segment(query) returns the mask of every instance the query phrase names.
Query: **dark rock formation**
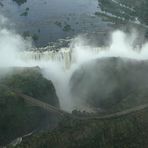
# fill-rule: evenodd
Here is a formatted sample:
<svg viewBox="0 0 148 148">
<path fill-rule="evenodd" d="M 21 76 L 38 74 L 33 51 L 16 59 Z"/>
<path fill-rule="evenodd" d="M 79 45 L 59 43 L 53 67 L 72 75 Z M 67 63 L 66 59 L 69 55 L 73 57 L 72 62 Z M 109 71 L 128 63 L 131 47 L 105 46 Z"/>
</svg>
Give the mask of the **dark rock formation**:
<svg viewBox="0 0 148 148">
<path fill-rule="evenodd" d="M 73 101 L 77 103 L 81 103 L 85 105 L 88 105 L 93 107 L 100 108 L 108 110 L 119 110 L 133 106 L 148 102 L 148 94 L 147 90 L 148 86 L 148 81 L 147 77 L 148 71 L 148 61 L 141 61 L 129 59 L 117 58 L 100 58 L 102 59 L 97 59 L 84 64 L 73 74 L 70 82 L 71 92 L 73 96 Z"/>
</svg>

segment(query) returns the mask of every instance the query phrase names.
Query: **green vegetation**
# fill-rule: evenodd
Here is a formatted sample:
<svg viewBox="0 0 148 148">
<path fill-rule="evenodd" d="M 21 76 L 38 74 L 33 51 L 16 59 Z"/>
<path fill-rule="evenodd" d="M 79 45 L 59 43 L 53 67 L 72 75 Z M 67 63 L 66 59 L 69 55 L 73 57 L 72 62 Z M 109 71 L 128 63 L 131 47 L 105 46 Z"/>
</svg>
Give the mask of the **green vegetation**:
<svg viewBox="0 0 148 148">
<path fill-rule="evenodd" d="M 56 21 L 54 24 L 63 29 L 64 32 L 69 32 L 73 30 L 71 27 L 72 26 L 66 23 L 68 22 L 64 22 L 64 25 L 61 24 L 63 23 Z"/>
<path fill-rule="evenodd" d="M 35 42 L 39 40 L 39 36 L 35 33 L 33 34 L 30 32 L 29 31 L 25 31 L 23 34 L 24 39 L 25 38 L 30 37 L 34 40 L 32 41 L 36 41 Z M 38 34 L 39 32 L 41 30 L 38 30 Z"/>
<path fill-rule="evenodd" d="M 22 12 L 24 13 L 20 14 L 20 16 L 28 16 L 28 12 Z"/>
<path fill-rule="evenodd" d="M 109 119 L 107 120 L 86 120 L 82 121 L 70 119 L 66 119 L 66 118 L 60 123 L 58 128 L 51 132 L 47 132 L 40 134 L 34 135 L 27 139 L 24 139 L 22 143 L 16 147 L 19 148 L 39 148 L 43 147 L 48 148 L 48 147 L 53 148 L 60 148 L 58 147 L 67 148 L 146 148 L 148 145 L 148 140 L 147 142 L 148 134 L 148 110 L 146 109 L 142 111 L 141 111 L 121 117 Z"/>
<path fill-rule="evenodd" d="M 63 31 L 67 32 L 72 31 L 72 29 L 70 25 L 69 24 L 65 24 L 64 28 L 63 26 Z"/>
<path fill-rule="evenodd" d="M 7 86 L 15 90 L 20 91 L 25 94 L 33 97 L 57 107 L 59 106 L 59 104 L 53 84 L 49 81 L 44 78 L 43 77 L 41 73 L 39 68 L 16 68 L 13 73 L 0 80 L 0 134 L 0 145 L 5 145 L 9 143 L 16 138 L 37 130 L 50 127 L 51 124 L 56 124 L 57 120 L 53 115 L 48 113 L 44 110 L 38 107 L 32 105 L 26 102 L 22 98 L 18 97 L 15 93 L 6 87 L 4 86 Z"/>
<path fill-rule="evenodd" d="M 25 10 L 25 12 L 21 13 L 20 16 L 28 16 L 29 7 L 28 9 L 28 6 Z"/>
<path fill-rule="evenodd" d="M 27 6 L 26 11 L 29 11 L 29 8 Z"/>
<path fill-rule="evenodd" d="M 34 41 L 38 41 L 39 40 L 39 36 L 37 34 L 33 34 L 32 37 L 32 38 Z"/>
<path fill-rule="evenodd" d="M 15 2 L 20 6 L 21 5 L 27 2 L 27 0 L 12 0 Z"/>
<path fill-rule="evenodd" d="M 4 7 L 4 5 L 1 1 L 0 3 L 0 6 L 3 7 Z"/>
<path fill-rule="evenodd" d="M 62 23 L 57 21 L 56 20 L 55 25 L 56 25 L 61 28 L 62 27 Z"/>
</svg>

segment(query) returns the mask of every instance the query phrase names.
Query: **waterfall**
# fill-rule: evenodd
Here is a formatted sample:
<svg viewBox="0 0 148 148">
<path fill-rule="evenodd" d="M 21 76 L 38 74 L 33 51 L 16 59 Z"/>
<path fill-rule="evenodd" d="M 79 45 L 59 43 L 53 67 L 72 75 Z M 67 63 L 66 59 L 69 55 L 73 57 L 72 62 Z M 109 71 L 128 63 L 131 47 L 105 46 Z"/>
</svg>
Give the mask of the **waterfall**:
<svg viewBox="0 0 148 148">
<path fill-rule="evenodd" d="M 73 57 L 73 50 L 75 49 L 69 48 L 63 48 L 55 50 L 49 50 L 49 47 L 43 47 L 41 48 L 33 48 L 29 50 L 23 51 L 18 54 L 19 58 L 23 59 L 25 61 L 49 61 L 62 62 L 64 66 L 64 69 L 68 69 L 72 66 L 70 65 L 75 62 L 75 57 Z M 91 51 L 92 54 L 96 54 L 103 48 L 97 47 L 99 48 L 92 48 Z"/>
</svg>

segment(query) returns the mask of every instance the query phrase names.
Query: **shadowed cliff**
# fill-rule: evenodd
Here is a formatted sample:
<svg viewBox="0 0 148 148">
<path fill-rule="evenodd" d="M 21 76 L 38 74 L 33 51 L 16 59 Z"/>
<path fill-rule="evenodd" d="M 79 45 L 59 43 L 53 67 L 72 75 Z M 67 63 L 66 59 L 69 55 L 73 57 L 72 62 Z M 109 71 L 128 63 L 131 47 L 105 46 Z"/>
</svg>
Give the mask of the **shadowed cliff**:
<svg viewBox="0 0 148 148">
<path fill-rule="evenodd" d="M 120 58 L 116 58 L 112 57 L 114 58 L 103 58 L 94 60 L 84 64 L 77 70 L 73 74 L 70 82 L 71 92 L 73 96 L 73 101 L 77 104 L 87 105 L 93 108 L 100 108 L 104 110 L 120 110 L 138 105 L 142 103 L 148 102 L 147 95 L 148 97 L 147 87 L 148 89 L 148 81 L 147 77 L 148 69 L 148 61 L 146 60 L 140 61 L 132 59 Z"/>
<path fill-rule="evenodd" d="M 15 94 L 11 89 L 18 91 L 19 91 L 25 94 L 36 98 L 39 99 L 44 102 L 54 106 L 59 107 L 59 101 L 57 97 L 56 92 L 53 85 L 51 81 L 49 81 L 44 78 L 43 77 L 39 68 L 15 68 L 11 70 L 11 74 L 7 75 L 0 79 L 0 133 L 0 145 L 4 145 L 9 143 L 13 140 L 20 136 L 43 129 L 48 129 L 53 128 L 55 125 L 56 127 L 57 119 L 52 113 L 49 113 L 43 109 L 42 109 L 31 104 L 30 104 Z M 10 89 L 6 88 L 9 87 Z"/>
</svg>

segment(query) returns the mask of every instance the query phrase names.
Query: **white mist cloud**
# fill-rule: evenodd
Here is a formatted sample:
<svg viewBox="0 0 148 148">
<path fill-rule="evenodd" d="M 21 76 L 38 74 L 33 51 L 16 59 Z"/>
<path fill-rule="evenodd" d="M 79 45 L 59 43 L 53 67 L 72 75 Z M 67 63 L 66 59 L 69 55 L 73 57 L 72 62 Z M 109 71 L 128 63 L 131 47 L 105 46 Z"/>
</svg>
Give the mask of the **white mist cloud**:
<svg viewBox="0 0 148 148">
<path fill-rule="evenodd" d="M 1 15 L 0 16 L 0 28 L 1 28 L 5 25 L 6 25 L 7 22 L 8 24 L 8 19 L 5 17 Z"/>
<path fill-rule="evenodd" d="M 19 58 L 19 52 L 25 50 L 31 46 L 31 44 L 30 42 L 25 40 L 18 34 L 13 31 L 6 28 L 4 28 L 4 26 L 12 22 L 10 22 L 5 18 L 2 16 L 0 16 L 0 67 L 4 67 L 17 66 L 21 66 L 25 63 Z"/>
<path fill-rule="evenodd" d="M 17 59 L 17 55 L 19 51 L 20 50 L 24 48 L 24 43 L 20 36 L 18 35 L 16 35 L 12 33 L 5 29 L 1 29 L 3 30 L 0 30 L 0 66 L 6 67 L 9 66 L 20 65 L 20 61 Z"/>
<path fill-rule="evenodd" d="M 89 61 L 93 59 L 105 57 L 124 57 L 137 59 L 141 60 L 144 59 L 148 59 L 148 43 L 147 43 L 141 46 L 143 47 L 137 49 L 135 45 L 135 41 L 137 34 L 136 32 L 130 35 L 118 30 L 118 31 L 113 32 L 112 36 L 112 40 L 110 45 L 109 47 L 101 48 L 101 46 L 97 52 L 95 48 L 89 45 L 88 46 L 87 40 L 81 37 L 80 36 L 74 39 L 73 40 L 70 46 L 72 50 L 72 60 L 71 67 L 67 70 L 66 71 L 63 67 L 64 62 L 54 61 L 48 61 L 43 59 L 39 61 L 32 60 L 28 61 L 26 61 L 22 58 L 19 56 L 21 51 L 28 49 L 32 46 L 30 42 L 25 40 L 19 35 L 13 31 L 6 28 L 5 29 L 5 24 L 11 23 L 7 19 L 1 16 L 0 17 L 0 67 L 12 67 L 17 66 L 21 67 L 25 66 L 26 67 L 37 66 L 41 67 L 43 73 L 45 77 L 52 81 L 56 89 L 60 102 L 61 108 L 65 110 L 70 111 L 78 107 L 77 104 L 74 104 L 73 101 L 69 92 L 69 81 L 71 77 L 71 76 L 76 69 L 84 63 Z M 83 104 L 78 105 L 83 107 Z"/>
<path fill-rule="evenodd" d="M 95 53 L 92 52 L 92 48 L 95 48 L 93 47 L 92 47 L 87 44 L 87 40 L 80 36 L 79 36 L 75 38 L 74 38 L 71 43 L 70 47 L 73 51 L 72 55 L 73 59 L 73 61 L 76 63 L 74 64 L 78 64 L 86 62 L 89 60 L 96 58 L 96 57 Z"/>
<path fill-rule="evenodd" d="M 136 59 L 142 60 L 144 59 L 148 59 L 148 44 L 146 43 L 140 47 L 137 46 L 135 40 L 136 42 L 137 33 L 133 32 L 132 34 L 126 34 L 123 32 L 119 30 L 118 30 L 114 32 L 113 32 L 112 36 L 112 40 L 110 46 L 105 49 L 107 50 L 103 50 L 98 53 L 98 58 L 103 57 L 122 57 Z"/>
</svg>

